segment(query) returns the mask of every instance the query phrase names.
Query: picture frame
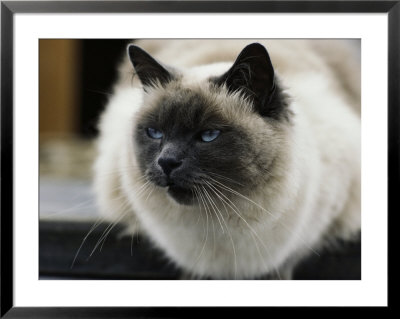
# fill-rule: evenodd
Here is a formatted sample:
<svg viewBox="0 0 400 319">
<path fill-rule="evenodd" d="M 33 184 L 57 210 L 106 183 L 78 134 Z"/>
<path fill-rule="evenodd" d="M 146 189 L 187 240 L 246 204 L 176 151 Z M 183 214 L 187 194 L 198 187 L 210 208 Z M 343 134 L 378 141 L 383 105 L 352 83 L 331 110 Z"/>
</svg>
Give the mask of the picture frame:
<svg viewBox="0 0 400 319">
<path fill-rule="evenodd" d="M 13 115 L 13 58 L 14 54 L 13 37 L 13 23 L 14 15 L 20 13 L 121 13 L 125 12 L 146 13 L 150 12 L 165 13 L 222 13 L 226 12 L 249 13 L 265 12 L 278 13 L 388 13 L 388 174 L 388 213 L 398 210 L 399 172 L 399 129 L 398 122 L 400 118 L 399 110 L 400 100 L 400 1 L 234 1 L 230 2 L 226 1 L 1 1 L 1 8 L 1 198 L 1 317 L 10 318 L 101 318 L 116 317 L 121 318 L 144 317 L 154 317 L 158 318 L 188 316 L 193 313 L 198 315 L 210 310 L 209 308 L 161 307 L 154 308 L 138 307 L 106 307 L 102 308 L 92 307 L 44 307 L 27 308 L 14 306 L 13 273 L 13 242 L 14 238 L 13 225 L 13 191 L 14 171 L 13 142 L 14 138 Z M 233 311 L 249 315 L 249 311 L 276 311 L 278 308 L 257 308 L 245 309 L 241 308 Z M 213 310 L 215 316 L 225 314 L 232 309 L 218 308 Z"/>
</svg>

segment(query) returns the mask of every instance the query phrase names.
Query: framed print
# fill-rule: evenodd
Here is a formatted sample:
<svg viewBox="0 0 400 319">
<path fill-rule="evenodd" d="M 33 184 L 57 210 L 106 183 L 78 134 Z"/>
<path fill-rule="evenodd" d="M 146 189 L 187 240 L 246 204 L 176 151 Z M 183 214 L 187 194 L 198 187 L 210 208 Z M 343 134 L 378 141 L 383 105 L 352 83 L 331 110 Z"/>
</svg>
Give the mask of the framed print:
<svg viewBox="0 0 400 319">
<path fill-rule="evenodd" d="M 1 317 L 11 318 L 179 317 L 211 310 L 220 316 L 235 307 L 234 311 L 272 311 L 286 307 L 389 307 L 388 236 L 389 215 L 398 206 L 399 174 L 399 27 L 400 3 L 396 1 L 31 1 L 1 1 Z"/>
</svg>

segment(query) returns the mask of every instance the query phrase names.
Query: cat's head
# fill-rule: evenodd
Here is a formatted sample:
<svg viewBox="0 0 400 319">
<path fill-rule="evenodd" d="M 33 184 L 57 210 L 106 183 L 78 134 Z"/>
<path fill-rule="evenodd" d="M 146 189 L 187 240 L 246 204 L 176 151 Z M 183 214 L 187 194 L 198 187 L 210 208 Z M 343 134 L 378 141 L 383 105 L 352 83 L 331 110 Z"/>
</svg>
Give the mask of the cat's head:
<svg viewBox="0 0 400 319">
<path fill-rule="evenodd" d="M 261 44 L 253 43 L 244 48 L 232 66 L 219 74 L 211 74 L 201 80 L 189 81 L 193 74 L 162 65 L 142 49 L 134 45 L 128 47 L 129 57 L 145 91 L 143 106 L 136 118 L 133 139 L 135 151 L 142 175 L 156 185 L 167 190 L 168 194 L 178 203 L 188 205 L 204 202 L 209 202 L 209 198 L 215 198 L 222 202 L 235 193 L 247 194 L 274 177 L 274 168 L 285 147 L 285 133 L 290 125 L 291 113 L 289 109 L 286 95 L 281 90 L 269 56 L 265 48 Z"/>
</svg>

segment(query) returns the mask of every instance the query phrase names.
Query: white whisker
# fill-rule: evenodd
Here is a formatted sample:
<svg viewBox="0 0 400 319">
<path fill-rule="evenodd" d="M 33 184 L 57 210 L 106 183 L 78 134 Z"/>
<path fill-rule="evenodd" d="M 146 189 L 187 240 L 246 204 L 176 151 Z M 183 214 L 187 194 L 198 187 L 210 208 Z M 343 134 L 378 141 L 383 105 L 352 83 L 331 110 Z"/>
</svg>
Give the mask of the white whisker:
<svg viewBox="0 0 400 319">
<path fill-rule="evenodd" d="M 216 206 L 210 195 L 208 193 L 206 189 L 204 188 L 203 187 L 204 192 L 210 203 L 210 205 L 212 208 L 219 222 L 221 227 L 222 233 L 224 233 L 224 229 L 221 222 L 219 217 L 214 207 L 215 206 Z"/>
<path fill-rule="evenodd" d="M 120 221 L 124 218 L 129 210 L 123 211 L 123 209 L 125 209 L 128 207 L 129 203 L 127 202 L 123 202 L 120 206 L 118 210 L 122 210 L 122 211 L 118 217 L 109 225 L 106 228 L 103 232 L 92 251 L 87 259 L 87 260 L 92 256 L 94 252 L 101 243 L 101 242 L 105 240 L 108 235 L 111 231 L 117 224 Z M 103 247 L 103 246 L 104 245 L 100 246 Z"/>
<path fill-rule="evenodd" d="M 221 212 L 219 211 L 220 216 L 224 223 L 227 230 L 227 232 L 231 242 L 234 256 L 234 279 L 236 279 L 237 275 L 237 258 L 235 246 L 229 228 L 224 219 Z M 211 188 L 210 189 L 220 200 L 228 216 L 229 216 L 229 214 L 224 202 L 223 201 L 219 195 Z M 209 183 L 205 181 L 207 184 Z"/>
<path fill-rule="evenodd" d="M 267 213 L 271 216 L 287 231 L 291 234 L 299 238 L 307 248 L 311 250 L 312 252 L 318 256 L 320 256 L 320 254 L 313 249 L 313 248 L 308 245 L 300 235 L 296 234 L 288 228 L 286 224 L 281 221 L 278 217 L 257 203 L 240 193 L 217 181 L 209 177 L 211 180 L 218 184 L 219 185 L 214 185 L 220 187 L 231 193 L 236 195 L 242 198 L 255 205 L 263 211 Z"/>
<path fill-rule="evenodd" d="M 195 187 L 195 189 L 197 193 L 201 199 L 202 203 L 203 203 L 206 215 L 206 232 L 205 237 L 202 248 L 192 267 L 194 267 L 198 261 L 201 257 L 205 248 L 208 237 L 208 214 L 204 204 L 204 202 L 199 188 Z"/>
<path fill-rule="evenodd" d="M 213 185 L 209 184 L 212 188 L 222 196 L 225 198 L 225 202 L 232 210 L 246 225 L 251 231 L 250 234 L 252 237 L 254 242 L 255 242 L 256 248 L 259 254 L 260 258 L 263 263 L 265 268 L 268 269 L 268 268 L 265 263 L 264 259 L 262 255 L 256 240 L 255 239 L 257 238 L 258 240 L 267 252 L 268 254 L 268 250 L 267 248 L 257 233 L 248 223 L 241 215 L 238 210 L 238 209 L 235 204 L 220 191 L 216 188 Z M 230 203 L 234 206 L 232 206 L 228 203 Z"/>
<path fill-rule="evenodd" d="M 201 186 L 200 190 L 202 191 L 204 195 L 204 199 L 208 210 L 210 214 L 210 218 L 212 223 L 213 233 L 213 257 L 215 254 L 215 244 L 216 240 L 215 235 L 215 227 L 214 220 L 212 216 L 212 212 L 207 201 L 207 198 L 204 192 L 205 190 L 203 186 Z"/>
<path fill-rule="evenodd" d="M 72 263 L 70 267 L 72 269 L 74 265 L 78 255 L 84 244 L 87 239 L 90 235 L 100 224 L 103 220 L 103 218 L 98 218 L 97 220 L 88 232 L 86 236 L 83 239 L 80 246 L 77 251 L 72 262 Z"/>
</svg>

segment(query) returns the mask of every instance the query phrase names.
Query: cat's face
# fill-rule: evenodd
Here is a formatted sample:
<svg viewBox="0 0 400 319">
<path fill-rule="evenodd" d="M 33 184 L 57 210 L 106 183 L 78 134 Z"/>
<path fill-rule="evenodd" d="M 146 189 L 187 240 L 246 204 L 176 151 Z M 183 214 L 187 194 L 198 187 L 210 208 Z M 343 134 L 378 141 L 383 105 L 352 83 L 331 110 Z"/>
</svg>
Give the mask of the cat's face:
<svg viewBox="0 0 400 319">
<path fill-rule="evenodd" d="M 135 131 L 135 139 L 138 161 L 143 174 L 156 185 L 168 188 L 168 194 L 181 204 L 192 204 L 197 192 L 202 192 L 204 187 L 211 193 L 211 185 L 222 191 L 224 186 L 236 189 L 242 185 L 250 186 L 256 176 L 250 172 L 254 169 L 250 162 L 255 156 L 257 152 L 252 142 L 252 138 L 240 124 L 228 118 L 219 105 L 192 89 L 175 88 L 170 91 L 163 91 L 139 117 Z"/>
<path fill-rule="evenodd" d="M 202 83 L 190 87 L 182 83 L 182 75 L 173 74 L 152 60 L 146 71 L 143 65 L 135 65 L 140 58 L 132 59 L 140 79 L 147 88 L 143 108 L 136 118 L 133 135 L 135 154 L 142 174 L 148 180 L 158 186 L 167 190 L 168 195 L 180 204 L 188 205 L 205 202 L 208 197 L 223 200 L 235 192 L 246 194 L 271 177 L 270 170 L 279 151 L 281 140 L 278 127 L 283 120 L 278 118 L 276 110 L 271 107 L 271 117 L 265 117 L 256 108 L 254 99 L 249 99 L 226 86 L 229 81 L 238 83 L 236 78 L 230 78 L 229 71 L 221 76 L 207 79 Z M 265 83 L 268 91 L 271 84 Z M 156 67 L 162 68 L 156 71 Z"/>
</svg>

